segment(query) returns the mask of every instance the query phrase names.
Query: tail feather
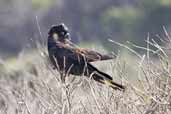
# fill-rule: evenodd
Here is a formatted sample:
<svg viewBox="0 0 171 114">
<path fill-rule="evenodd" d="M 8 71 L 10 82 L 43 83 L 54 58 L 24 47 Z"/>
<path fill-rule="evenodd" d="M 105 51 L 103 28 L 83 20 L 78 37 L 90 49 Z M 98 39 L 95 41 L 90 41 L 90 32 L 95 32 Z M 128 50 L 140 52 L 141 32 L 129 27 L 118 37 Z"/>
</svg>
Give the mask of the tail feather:
<svg viewBox="0 0 171 114">
<path fill-rule="evenodd" d="M 95 74 L 91 77 L 93 77 L 93 79 L 103 84 L 107 85 L 112 88 L 116 90 L 119 90 L 124 91 L 125 89 L 126 88 L 122 85 L 115 82 L 111 79 L 105 77 L 105 75 L 108 75 L 106 74 L 104 75 L 100 74 Z"/>
<path fill-rule="evenodd" d="M 90 70 L 92 74 L 93 73 L 92 77 L 94 80 L 103 84 L 105 84 L 111 87 L 116 90 L 120 90 L 124 91 L 125 89 L 125 87 L 124 86 L 117 83 L 113 81 L 113 78 L 107 74 L 100 71 L 92 65 L 89 63 L 88 62 L 88 66 L 89 72 Z M 95 71 L 95 73 L 92 72 Z"/>
<path fill-rule="evenodd" d="M 121 90 L 122 91 L 123 90 L 124 92 L 125 88 L 124 86 L 114 82 L 115 81 L 109 80 L 102 80 L 103 83 L 111 87 L 116 90 Z"/>
</svg>

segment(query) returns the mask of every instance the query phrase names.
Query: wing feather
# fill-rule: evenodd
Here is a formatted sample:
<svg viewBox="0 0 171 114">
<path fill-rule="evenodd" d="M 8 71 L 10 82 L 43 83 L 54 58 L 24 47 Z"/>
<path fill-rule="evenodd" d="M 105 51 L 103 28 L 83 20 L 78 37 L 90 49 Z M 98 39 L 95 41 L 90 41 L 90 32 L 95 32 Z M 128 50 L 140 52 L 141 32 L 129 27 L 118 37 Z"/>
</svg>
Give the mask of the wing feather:
<svg viewBox="0 0 171 114">
<path fill-rule="evenodd" d="M 78 59 L 82 61 L 84 60 L 84 61 L 86 60 L 88 62 L 92 62 L 105 60 L 114 59 L 114 56 L 108 55 L 106 54 L 102 54 L 93 50 L 84 49 L 71 46 L 72 45 L 62 44 L 58 44 L 59 47 L 63 48 L 63 51 L 67 51 L 65 52 L 65 56 L 70 57 L 70 59 L 77 60 L 78 60 Z"/>
<path fill-rule="evenodd" d="M 92 50 L 89 50 L 85 49 L 87 50 L 83 49 L 81 50 L 82 56 L 83 54 L 86 58 L 88 62 L 92 62 L 105 60 L 114 59 L 114 57 L 110 55 L 104 54 L 102 54 L 96 51 Z"/>
</svg>

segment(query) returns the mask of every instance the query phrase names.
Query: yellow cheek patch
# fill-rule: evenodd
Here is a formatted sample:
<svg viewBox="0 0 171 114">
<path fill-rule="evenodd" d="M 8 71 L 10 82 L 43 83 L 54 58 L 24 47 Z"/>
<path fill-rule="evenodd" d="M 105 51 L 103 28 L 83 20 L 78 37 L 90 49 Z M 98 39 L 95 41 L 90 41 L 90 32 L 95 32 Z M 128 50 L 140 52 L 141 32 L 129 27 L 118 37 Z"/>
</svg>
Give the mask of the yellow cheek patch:
<svg viewBox="0 0 171 114">
<path fill-rule="evenodd" d="M 53 37 L 56 41 L 57 39 L 58 41 L 59 37 L 57 33 L 53 33 Z"/>
</svg>

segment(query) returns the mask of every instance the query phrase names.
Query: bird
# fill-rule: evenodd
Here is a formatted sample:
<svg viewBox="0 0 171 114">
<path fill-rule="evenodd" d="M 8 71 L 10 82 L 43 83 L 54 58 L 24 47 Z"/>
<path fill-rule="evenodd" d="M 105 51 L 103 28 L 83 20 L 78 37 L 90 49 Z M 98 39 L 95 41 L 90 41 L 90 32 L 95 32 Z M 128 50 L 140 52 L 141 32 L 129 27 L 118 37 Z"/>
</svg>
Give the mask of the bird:
<svg viewBox="0 0 171 114">
<path fill-rule="evenodd" d="M 71 39 L 69 31 L 67 26 L 63 23 L 60 24 L 51 26 L 51 27 L 48 33 L 48 42 L 47 40 L 48 53 L 50 61 L 52 64 L 53 68 L 58 70 L 61 74 L 76 75 L 81 76 L 85 76 L 90 78 L 102 84 L 108 85 L 110 87 L 116 90 L 119 90 L 124 91 L 126 87 L 113 81 L 113 78 L 109 75 L 101 71 L 94 66 L 93 67 L 92 62 L 101 61 L 105 60 L 114 59 L 114 56 L 112 56 L 108 54 L 102 54 L 96 51 L 88 49 L 82 48 L 80 48 L 74 45 L 71 41 Z M 63 78 L 64 78 L 64 76 L 60 77 Z"/>
</svg>

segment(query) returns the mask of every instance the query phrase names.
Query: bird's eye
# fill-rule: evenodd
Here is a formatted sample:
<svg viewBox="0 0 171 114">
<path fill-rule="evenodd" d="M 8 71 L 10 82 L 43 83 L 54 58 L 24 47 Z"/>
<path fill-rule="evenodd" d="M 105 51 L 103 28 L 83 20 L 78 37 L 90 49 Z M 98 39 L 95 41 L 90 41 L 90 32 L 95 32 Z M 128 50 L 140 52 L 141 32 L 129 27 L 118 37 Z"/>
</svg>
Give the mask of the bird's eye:
<svg viewBox="0 0 171 114">
<path fill-rule="evenodd" d="M 56 41 L 57 39 L 58 41 L 59 37 L 57 33 L 53 33 L 53 37 Z"/>
</svg>

